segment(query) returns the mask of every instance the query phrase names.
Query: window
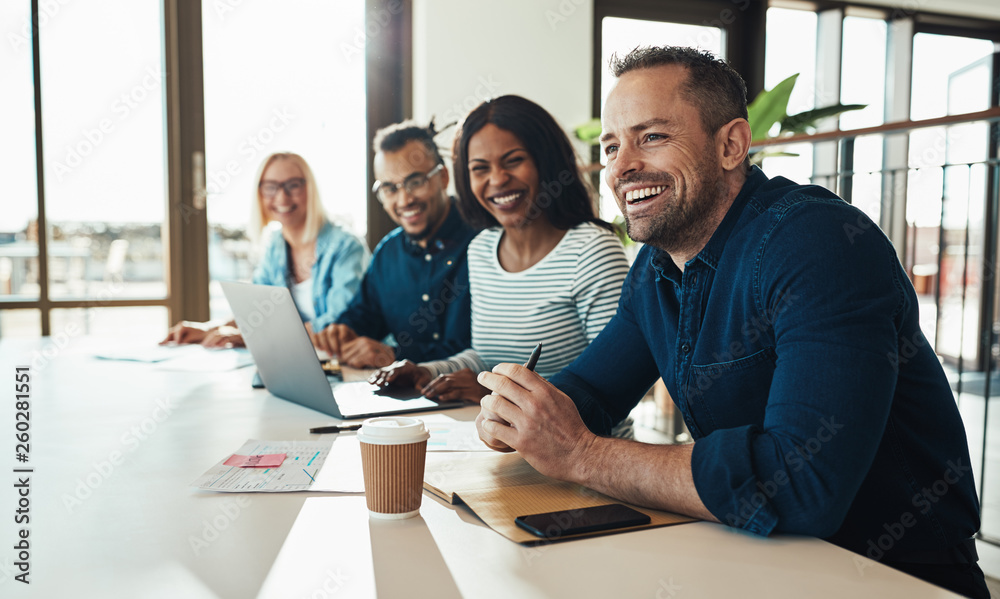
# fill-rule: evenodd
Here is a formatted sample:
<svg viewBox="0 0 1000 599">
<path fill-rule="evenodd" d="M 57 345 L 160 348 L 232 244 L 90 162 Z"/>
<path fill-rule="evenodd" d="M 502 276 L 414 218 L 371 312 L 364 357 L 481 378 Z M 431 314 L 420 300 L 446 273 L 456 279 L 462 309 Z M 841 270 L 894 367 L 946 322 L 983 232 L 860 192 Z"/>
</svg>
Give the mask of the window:
<svg viewBox="0 0 1000 599">
<path fill-rule="evenodd" d="M 937 301 L 928 293 L 922 307 L 927 319 L 934 323 L 926 333 L 939 354 L 962 361 L 965 368 L 973 367 L 978 361 L 978 335 L 981 291 L 977 281 L 981 267 L 984 197 L 982 165 L 972 168 L 962 164 L 986 160 L 987 124 L 974 123 L 952 127 L 937 127 L 914 131 L 910 134 L 909 165 L 912 170 L 907 193 L 907 222 L 914 240 L 914 268 L 936 274 L 939 287 Z M 911 119 L 918 120 L 987 109 L 989 102 L 990 69 L 983 59 L 993 53 L 993 43 L 987 40 L 922 33 L 916 33 L 913 43 Z M 966 254 L 965 245 L 969 245 L 972 253 Z"/>
<path fill-rule="evenodd" d="M 4 181 L 7 187 L 0 217 L 0 302 L 12 300 L 37 300 L 39 296 L 37 224 L 34 96 L 32 82 L 32 53 L 30 35 L 30 2 L 22 1 L 0 3 L 0 22 L 16 24 L 17 28 L 7 39 L 10 43 L 0 44 L 0 89 L 4 89 L 4 107 L 8 115 L 5 126 L 5 143 L 0 146 L 0 161 L 3 165 Z M 40 330 L 37 310 L 0 311 L 0 336 L 9 336 L 14 331 L 29 335 L 38 335 Z"/>
<path fill-rule="evenodd" d="M 254 180 L 262 160 L 275 151 L 290 151 L 302 155 L 313 170 L 328 217 L 363 239 L 367 224 L 365 67 L 364 0 L 329 3 L 309 0 L 272 0 L 265 2 L 245 3 L 220 13 L 215 3 L 203 3 L 203 32 L 205 79 L 206 158 L 212 318 L 229 316 L 228 306 L 215 280 L 250 279 L 258 247 L 255 232 L 247 229 L 256 192 Z"/>
<path fill-rule="evenodd" d="M 42 62 L 42 99 L 49 290 L 51 298 L 166 298 L 162 231 L 165 214 L 163 66 L 160 3 L 152 0 L 134 1 L 111 1 L 66 8 L 53 17 L 40 37 Z"/>
<path fill-rule="evenodd" d="M 770 89 L 791 75 L 799 74 L 788 104 L 788 112 L 794 114 L 816 107 L 815 88 L 817 33 L 817 17 L 816 12 L 772 7 L 767 12 L 765 55 L 765 88 Z M 762 167 L 769 176 L 784 176 L 799 183 L 809 181 L 812 176 L 812 144 L 797 144 L 783 147 L 781 151 L 798 155 L 794 157 L 775 156 L 763 159 Z"/>
<path fill-rule="evenodd" d="M 34 53 L 30 2 L 4 3 L 1 13 L 5 23 L 19 23 L 0 51 L 0 78 L 13 115 L 2 151 L 5 177 L 12 193 L 0 218 L 0 306 L 5 312 L 0 319 L 0 335 L 30 331 L 39 322 L 42 335 L 50 332 L 50 311 L 54 308 L 85 308 L 131 305 L 166 306 L 165 248 L 162 233 L 166 209 L 162 8 L 160 0 L 108 0 L 101 3 L 46 3 L 39 8 L 38 55 Z M 37 141 L 42 146 L 43 187 L 38 189 Z M 36 128 L 35 103 L 40 99 L 42 127 Z M 41 86 L 35 87 L 34 70 L 37 63 Z M 165 307 L 151 309 L 165 316 Z"/>
<path fill-rule="evenodd" d="M 840 129 L 844 130 L 878 126 L 884 123 L 886 69 L 887 25 L 884 19 L 853 16 L 847 15 L 843 23 L 842 66 L 840 87 L 840 103 L 845 104 L 858 104 L 867 105 L 863 110 L 844 112 L 839 118 Z M 868 135 L 844 142 L 851 161 L 851 165 L 841 165 L 842 170 L 851 170 L 854 174 L 850 179 L 851 191 L 851 202 L 865 213 L 876 223 L 880 222 L 883 151 L 883 140 L 881 135 Z"/>
</svg>

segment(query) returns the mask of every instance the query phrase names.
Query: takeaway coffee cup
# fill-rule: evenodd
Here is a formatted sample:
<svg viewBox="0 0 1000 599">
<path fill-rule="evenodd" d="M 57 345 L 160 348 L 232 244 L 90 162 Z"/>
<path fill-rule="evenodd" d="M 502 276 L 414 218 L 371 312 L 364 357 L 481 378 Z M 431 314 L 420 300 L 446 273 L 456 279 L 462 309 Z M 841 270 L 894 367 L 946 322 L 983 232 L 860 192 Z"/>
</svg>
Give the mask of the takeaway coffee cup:
<svg viewBox="0 0 1000 599">
<path fill-rule="evenodd" d="M 421 420 L 403 417 L 379 417 L 365 420 L 357 435 L 360 445 L 367 506 L 371 517 L 383 519 L 402 519 L 417 516 L 421 502 L 427 440 L 430 436 Z"/>
</svg>

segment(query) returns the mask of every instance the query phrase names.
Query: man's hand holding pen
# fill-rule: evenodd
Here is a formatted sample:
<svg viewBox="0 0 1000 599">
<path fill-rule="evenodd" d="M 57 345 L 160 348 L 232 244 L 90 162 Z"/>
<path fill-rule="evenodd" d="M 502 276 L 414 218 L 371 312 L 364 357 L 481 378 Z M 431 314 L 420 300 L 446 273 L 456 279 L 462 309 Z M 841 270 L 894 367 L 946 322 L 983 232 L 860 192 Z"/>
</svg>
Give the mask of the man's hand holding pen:
<svg viewBox="0 0 1000 599">
<path fill-rule="evenodd" d="M 518 451 L 537 470 L 543 474 L 564 480 L 575 480 L 580 476 L 576 469 L 583 464 L 585 452 L 596 437 L 584 424 L 573 401 L 541 376 L 520 365 L 505 363 L 495 367 L 492 372 L 479 373 L 479 382 L 495 393 L 483 397 L 476 423 L 480 438 L 490 447 L 498 451 Z"/>
<path fill-rule="evenodd" d="M 482 398 L 480 411 L 476 423 L 480 438 L 490 447 L 501 452 L 518 451 L 538 472 L 564 480 L 573 480 L 580 473 L 573 471 L 583 464 L 587 449 L 596 437 L 584 424 L 573 400 L 533 371 L 541 350 L 540 343 L 524 366 L 507 363 L 497 365 L 492 372 L 479 373 L 478 382 L 494 392 Z"/>
</svg>

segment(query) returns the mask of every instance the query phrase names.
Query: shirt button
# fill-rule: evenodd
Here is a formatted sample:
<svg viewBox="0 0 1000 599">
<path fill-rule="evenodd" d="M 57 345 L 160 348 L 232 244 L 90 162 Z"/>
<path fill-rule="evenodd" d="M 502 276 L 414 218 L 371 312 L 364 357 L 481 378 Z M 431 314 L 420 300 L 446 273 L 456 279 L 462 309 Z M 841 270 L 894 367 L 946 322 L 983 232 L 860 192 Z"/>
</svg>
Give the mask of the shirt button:
<svg viewBox="0 0 1000 599">
<path fill-rule="evenodd" d="M 681 347 L 681 349 L 682 353 L 687 354 L 691 351 L 691 347 L 689 343 L 683 343 Z"/>
<path fill-rule="evenodd" d="M 453 263 L 453 261 L 451 260 L 447 260 L 446 263 L 447 266 L 451 266 Z"/>
<path fill-rule="evenodd" d="M 691 278 L 690 280 L 692 284 L 696 284 L 697 283 L 698 275 L 697 273 L 692 273 Z"/>
<path fill-rule="evenodd" d="M 425 257 L 424 257 L 426 261 L 431 261 L 432 259 L 432 255 L 430 254 L 425 254 Z"/>
<path fill-rule="evenodd" d="M 429 295 L 427 294 L 423 294 L 421 297 L 422 300 L 426 302 L 427 301 L 429 301 Z"/>
<path fill-rule="evenodd" d="M 432 334 L 432 338 L 437 341 L 440 337 L 439 333 L 436 332 Z"/>
</svg>

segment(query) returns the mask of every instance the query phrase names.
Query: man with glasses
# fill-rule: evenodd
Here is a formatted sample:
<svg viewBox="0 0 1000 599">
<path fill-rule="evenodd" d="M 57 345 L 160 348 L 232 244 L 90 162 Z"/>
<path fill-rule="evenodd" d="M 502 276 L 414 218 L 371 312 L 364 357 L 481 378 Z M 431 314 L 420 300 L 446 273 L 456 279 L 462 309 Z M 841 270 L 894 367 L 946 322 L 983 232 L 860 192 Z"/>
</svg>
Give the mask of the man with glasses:
<svg viewBox="0 0 1000 599">
<path fill-rule="evenodd" d="M 377 181 L 373 189 L 389 217 L 400 226 L 379 242 L 359 291 L 336 323 L 312 335 L 316 347 L 338 356 L 342 364 L 355 367 L 383 367 L 398 359 L 409 359 L 416 362 L 445 358 L 471 346 L 469 285 L 466 249 L 476 232 L 462 221 L 452 199 L 447 196 L 449 173 L 435 143 L 433 122 L 426 128 L 408 121 L 381 129 L 373 139 L 377 152 L 373 163 Z M 381 341 L 391 334 L 394 344 Z"/>
</svg>

